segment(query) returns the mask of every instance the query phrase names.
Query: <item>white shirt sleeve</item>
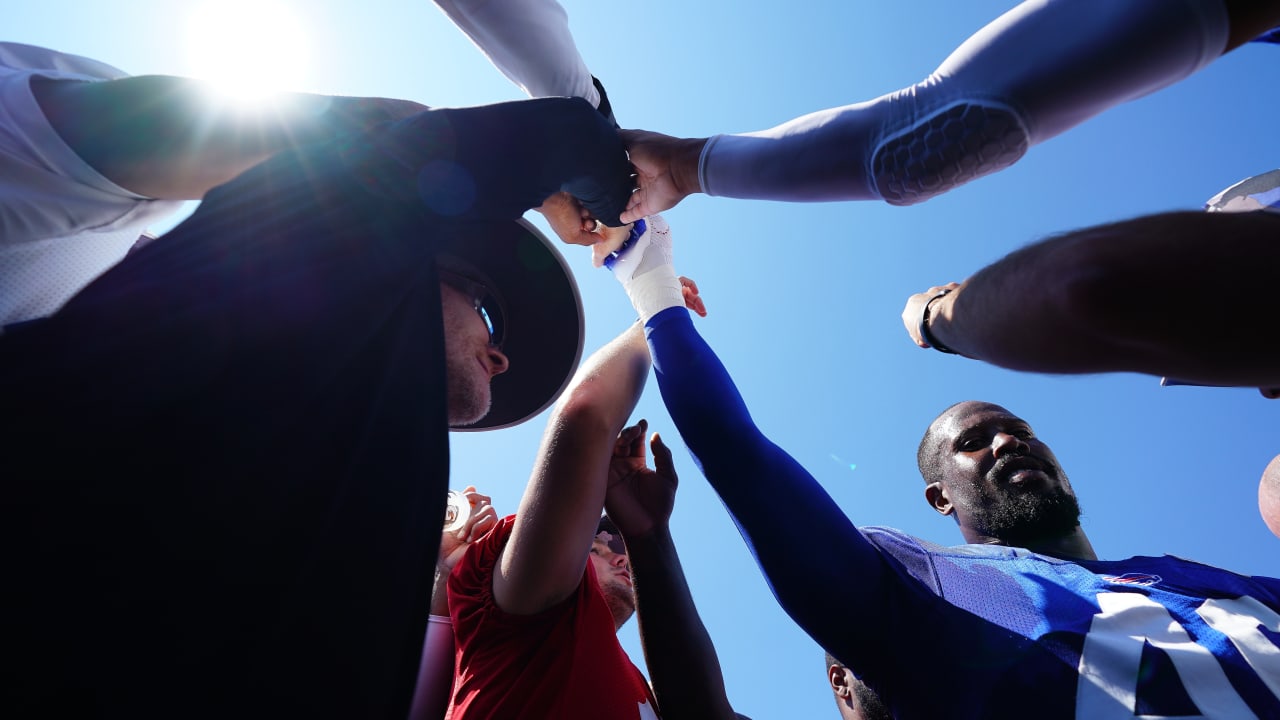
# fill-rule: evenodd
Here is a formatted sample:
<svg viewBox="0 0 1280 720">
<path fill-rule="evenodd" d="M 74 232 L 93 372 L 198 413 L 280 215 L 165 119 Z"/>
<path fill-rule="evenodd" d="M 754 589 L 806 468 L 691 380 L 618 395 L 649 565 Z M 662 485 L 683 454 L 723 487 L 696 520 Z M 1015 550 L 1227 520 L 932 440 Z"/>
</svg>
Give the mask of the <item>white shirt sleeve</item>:
<svg viewBox="0 0 1280 720">
<path fill-rule="evenodd" d="M 436 4 L 472 41 L 502 73 L 532 97 L 563 96 L 584 98 L 598 109 L 600 97 L 587 67 L 577 48 L 568 26 L 567 12 L 554 0 L 433 0 Z"/>
<path fill-rule="evenodd" d="M 50 314 L 94 278 L 120 260 L 148 225 L 182 208 L 182 202 L 154 200 L 126 190 L 101 175 L 67 145 L 49 123 L 31 91 L 33 77 L 78 81 L 96 81 L 126 77 L 124 72 L 96 61 L 27 45 L 0 42 L 0 289 L 0 325 Z"/>
</svg>

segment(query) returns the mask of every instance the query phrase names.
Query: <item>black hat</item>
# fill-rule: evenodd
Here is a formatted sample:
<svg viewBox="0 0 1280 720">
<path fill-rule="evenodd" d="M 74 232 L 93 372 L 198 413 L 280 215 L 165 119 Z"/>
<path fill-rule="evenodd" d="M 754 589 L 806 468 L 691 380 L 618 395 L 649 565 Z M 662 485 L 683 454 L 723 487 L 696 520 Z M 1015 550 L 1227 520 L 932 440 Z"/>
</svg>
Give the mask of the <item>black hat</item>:
<svg viewBox="0 0 1280 720">
<path fill-rule="evenodd" d="M 450 428 L 456 431 L 477 431 L 512 427 L 542 412 L 560 396 L 578 366 L 584 347 L 584 315 L 577 283 L 558 250 L 540 231 L 523 218 L 518 220 L 468 224 L 451 232 L 444 240 L 439 259 L 441 269 L 462 276 L 484 286 L 494 296 L 485 302 L 485 310 L 502 330 L 501 348 L 510 360 L 509 369 L 491 380 L 492 404 L 489 413 L 474 424 Z"/>
</svg>

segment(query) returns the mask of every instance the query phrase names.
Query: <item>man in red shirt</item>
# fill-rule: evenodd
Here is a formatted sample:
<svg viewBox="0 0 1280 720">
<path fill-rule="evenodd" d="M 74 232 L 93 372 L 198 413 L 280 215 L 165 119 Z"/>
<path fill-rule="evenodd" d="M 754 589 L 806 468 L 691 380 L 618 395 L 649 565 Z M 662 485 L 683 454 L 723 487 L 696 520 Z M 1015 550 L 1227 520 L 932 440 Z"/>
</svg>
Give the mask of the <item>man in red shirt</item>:
<svg viewBox="0 0 1280 720">
<path fill-rule="evenodd" d="M 733 718 L 714 649 L 693 605 L 668 528 L 677 481 L 669 451 L 656 434 L 651 438 L 656 470 L 645 466 L 645 420 L 623 430 L 651 366 L 642 329 L 636 324 L 588 359 L 552 413 L 531 480 L 516 515 L 503 519 L 494 530 L 471 547 L 450 576 L 447 591 L 458 651 L 449 718 L 658 718 L 660 707 L 668 713 L 710 718 Z M 653 681 L 652 690 L 618 643 L 615 633 L 637 610 Z M 690 307 L 702 308 L 692 288 L 686 294 Z"/>
</svg>

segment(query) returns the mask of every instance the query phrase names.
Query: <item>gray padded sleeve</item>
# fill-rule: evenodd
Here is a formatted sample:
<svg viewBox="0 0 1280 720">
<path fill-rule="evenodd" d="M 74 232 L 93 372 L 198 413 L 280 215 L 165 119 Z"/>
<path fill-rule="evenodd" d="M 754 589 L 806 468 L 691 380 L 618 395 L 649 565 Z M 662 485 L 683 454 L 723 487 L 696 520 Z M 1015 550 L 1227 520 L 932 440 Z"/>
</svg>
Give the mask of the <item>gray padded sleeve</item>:
<svg viewBox="0 0 1280 720">
<path fill-rule="evenodd" d="M 1183 79 L 1221 55 L 1230 29 L 1221 0 L 1028 0 L 975 33 L 922 82 L 868 102 L 820 111 L 761 132 L 715 136 L 705 146 L 698 171 L 703 191 L 710 195 L 796 201 L 879 199 L 898 205 L 914 204 L 1012 164 L 1033 146 L 1115 105 L 1131 100 Z"/>
</svg>

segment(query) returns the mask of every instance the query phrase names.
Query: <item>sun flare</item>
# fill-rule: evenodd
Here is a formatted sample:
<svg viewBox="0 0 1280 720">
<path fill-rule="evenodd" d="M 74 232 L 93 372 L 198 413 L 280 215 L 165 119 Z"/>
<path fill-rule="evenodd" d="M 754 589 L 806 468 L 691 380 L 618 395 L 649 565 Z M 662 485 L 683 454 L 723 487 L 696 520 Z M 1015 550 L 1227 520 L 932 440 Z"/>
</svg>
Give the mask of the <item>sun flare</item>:
<svg viewBox="0 0 1280 720">
<path fill-rule="evenodd" d="M 188 49 L 195 76 L 212 82 L 220 94 L 239 102 L 253 102 L 280 90 L 297 89 L 305 83 L 308 65 L 308 45 L 305 29 L 294 11 L 286 5 L 268 0 L 209 0 L 198 7 L 190 18 L 188 32 Z"/>
</svg>

